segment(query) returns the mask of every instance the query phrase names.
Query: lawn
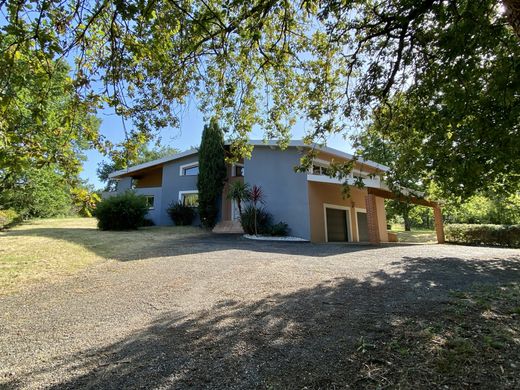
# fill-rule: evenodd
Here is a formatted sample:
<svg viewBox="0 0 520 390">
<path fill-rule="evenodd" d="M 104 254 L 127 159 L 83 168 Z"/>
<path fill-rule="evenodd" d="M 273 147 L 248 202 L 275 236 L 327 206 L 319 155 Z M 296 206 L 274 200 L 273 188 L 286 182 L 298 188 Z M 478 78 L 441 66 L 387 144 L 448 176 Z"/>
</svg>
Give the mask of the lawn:
<svg viewBox="0 0 520 390">
<path fill-rule="evenodd" d="M 405 231 L 403 226 L 394 224 L 390 232 L 396 233 L 398 238 L 398 242 L 423 243 L 436 243 L 437 241 L 436 234 L 434 230 L 420 229 L 414 229 L 411 231 Z"/>
<path fill-rule="evenodd" d="M 135 231 L 115 232 L 101 231 L 96 228 L 96 220 L 92 218 L 68 218 L 66 219 L 49 219 L 35 220 L 24 223 L 10 230 L 0 233 L 0 295 L 13 292 L 21 288 L 39 281 L 52 281 L 79 271 L 88 266 L 104 261 L 112 259 L 122 260 L 136 257 L 167 239 L 181 235 L 203 234 L 199 228 L 191 227 L 148 227 Z"/>
</svg>

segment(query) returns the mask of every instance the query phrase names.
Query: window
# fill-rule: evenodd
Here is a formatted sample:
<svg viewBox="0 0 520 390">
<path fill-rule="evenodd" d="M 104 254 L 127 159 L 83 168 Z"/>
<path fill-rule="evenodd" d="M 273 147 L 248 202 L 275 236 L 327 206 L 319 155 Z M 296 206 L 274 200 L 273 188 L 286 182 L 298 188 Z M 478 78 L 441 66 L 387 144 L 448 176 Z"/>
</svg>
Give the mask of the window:
<svg viewBox="0 0 520 390">
<path fill-rule="evenodd" d="M 199 174 L 199 168 L 198 163 L 194 163 L 190 164 L 182 165 L 180 168 L 180 175 L 183 176 L 195 176 Z"/>
<path fill-rule="evenodd" d="M 366 179 L 370 176 L 369 175 L 363 172 L 359 171 L 353 171 L 352 174 L 353 178 L 360 179 Z"/>
<path fill-rule="evenodd" d="M 138 179 L 132 177 L 131 180 L 131 189 L 136 189 L 138 185 Z"/>
<path fill-rule="evenodd" d="M 233 165 L 233 169 L 232 176 L 239 177 L 243 177 L 244 175 L 244 166 L 241 164 L 235 164 L 237 165 Z"/>
<path fill-rule="evenodd" d="M 312 169 L 312 174 L 317 175 L 324 175 L 329 176 L 331 172 L 329 167 L 324 165 L 313 164 Z"/>
<path fill-rule="evenodd" d="M 199 202 L 198 201 L 198 192 L 196 191 L 188 191 L 184 192 L 183 191 L 179 192 L 179 200 L 184 206 L 193 207 L 198 207 Z"/>
<path fill-rule="evenodd" d="M 154 208 L 154 196 L 152 195 L 145 195 L 145 197 L 148 207 L 148 209 L 153 210 Z"/>
</svg>

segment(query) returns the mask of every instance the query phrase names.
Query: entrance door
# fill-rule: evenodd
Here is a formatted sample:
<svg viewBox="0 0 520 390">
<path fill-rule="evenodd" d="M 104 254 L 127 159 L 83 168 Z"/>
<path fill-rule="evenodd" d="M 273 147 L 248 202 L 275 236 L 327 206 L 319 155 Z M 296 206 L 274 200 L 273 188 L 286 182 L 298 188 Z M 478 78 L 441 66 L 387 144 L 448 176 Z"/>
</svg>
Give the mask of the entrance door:
<svg viewBox="0 0 520 390">
<path fill-rule="evenodd" d="M 240 215 L 238 207 L 238 203 L 234 198 L 231 203 L 231 207 L 232 215 L 231 214 L 232 221 L 237 221 L 240 219 Z"/>
<path fill-rule="evenodd" d="M 364 242 L 365 242 L 369 241 L 368 228 L 368 223 L 367 216 L 366 212 L 357 211 L 356 215 L 358 227 L 359 241 Z"/>
<path fill-rule="evenodd" d="M 327 230 L 327 242 L 344 242 L 348 241 L 347 211 L 342 209 L 326 208 Z"/>
</svg>

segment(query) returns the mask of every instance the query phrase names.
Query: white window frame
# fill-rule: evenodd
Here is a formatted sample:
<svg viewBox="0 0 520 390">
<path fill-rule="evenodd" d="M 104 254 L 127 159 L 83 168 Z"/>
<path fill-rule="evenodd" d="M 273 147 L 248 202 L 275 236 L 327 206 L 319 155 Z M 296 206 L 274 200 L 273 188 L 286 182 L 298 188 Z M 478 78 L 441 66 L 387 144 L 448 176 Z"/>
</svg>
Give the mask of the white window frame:
<svg viewBox="0 0 520 390">
<path fill-rule="evenodd" d="M 188 190 L 184 191 L 179 191 L 178 197 L 178 201 L 182 204 L 183 204 L 183 199 L 184 195 L 194 194 L 198 194 L 200 192 L 197 190 Z"/>
<path fill-rule="evenodd" d="M 313 159 L 311 166 L 310 165 L 308 173 L 315 175 L 318 175 L 327 176 L 329 175 L 325 175 L 322 171 L 322 168 L 329 169 L 331 165 L 330 161 L 319 159 Z M 318 174 L 314 173 L 314 166 L 319 166 L 320 168 L 320 173 Z"/>
<path fill-rule="evenodd" d="M 150 197 L 154 199 L 153 204 L 153 206 L 152 207 L 148 207 L 148 210 L 154 210 L 155 208 L 155 195 L 142 195 L 146 198 L 150 198 Z"/>
<path fill-rule="evenodd" d="M 357 214 L 359 212 L 365 213 L 366 214 L 367 212 L 365 208 L 354 208 L 355 218 L 355 226 L 356 232 L 357 242 L 360 242 L 359 235 L 358 221 Z"/>
<path fill-rule="evenodd" d="M 352 226 L 351 220 L 352 222 L 351 211 L 351 207 L 337 205 L 325 203 L 323 205 L 324 218 L 325 236 L 325 242 L 329 243 L 328 238 L 327 219 L 326 210 L 327 208 L 343 210 L 347 211 L 346 216 L 347 214 L 347 224 L 348 242 L 354 242 L 352 236 Z"/>
<path fill-rule="evenodd" d="M 191 168 L 200 166 L 198 161 L 196 162 L 194 162 L 186 164 L 180 166 L 179 175 L 182 176 L 196 176 L 199 174 L 195 175 L 187 175 L 185 174 L 185 170 Z"/>
<path fill-rule="evenodd" d="M 235 169 L 238 165 L 238 167 L 242 167 L 243 171 L 244 172 L 245 172 L 244 168 L 244 164 L 242 163 L 236 163 L 232 164 L 231 172 L 231 176 L 234 177 L 244 177 L 245 175 L 240 176 L 236 176 L 236 169 Z"/>
</svg>

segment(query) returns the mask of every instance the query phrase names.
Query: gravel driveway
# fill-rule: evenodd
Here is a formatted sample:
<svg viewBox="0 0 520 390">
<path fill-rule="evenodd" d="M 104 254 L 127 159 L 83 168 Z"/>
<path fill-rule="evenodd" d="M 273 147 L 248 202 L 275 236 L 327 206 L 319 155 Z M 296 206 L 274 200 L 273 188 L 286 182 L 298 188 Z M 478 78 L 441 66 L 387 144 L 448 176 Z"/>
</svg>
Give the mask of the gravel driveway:
<svg viewBox="0 0 520 390">
<path fill-rule="evenodd" d="M 107 261 L 54 284 L 40 285 L 13 295 L 0 298 L 0 387 L 13 388 L 261 388 L 271 387 L 316 388 L 349 383 L 349 356 L 360 338 L 370 340 L 408 318 L 422 319 L 436 314 L 436 308 L 450 299 L 450 290 L 464 290 L 476 283 L 504 283 L 520 280 L 520 250 L 440 245 L 408 245 L 383 247 L 254 242 L 231 236 L 208 236 L 171 241 L 139 260 Z"/>
</svg>

